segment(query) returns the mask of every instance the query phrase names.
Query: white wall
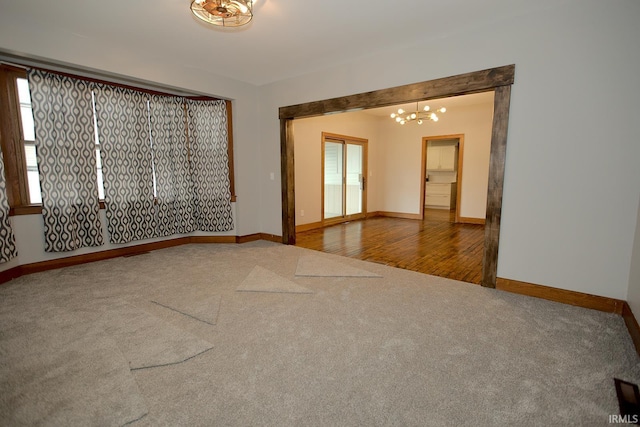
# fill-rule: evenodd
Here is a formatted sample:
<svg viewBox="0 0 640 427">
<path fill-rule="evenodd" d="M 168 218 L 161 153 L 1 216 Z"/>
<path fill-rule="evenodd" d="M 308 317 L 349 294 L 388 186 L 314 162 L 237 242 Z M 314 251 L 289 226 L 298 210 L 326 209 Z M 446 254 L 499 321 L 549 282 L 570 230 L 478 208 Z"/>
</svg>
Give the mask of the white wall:
<svg viewBox="0 0 640 427">
<path fill-rule="evenodd" d="M 634 242 L 631 259 L 631 263 L 628 294 L 627 296 L 627 300 L 636 319 L 640 319 L 640 205 L 639 203 Z"/>
<path fill-rule="evenodd" d="M 465 134 L 463 167 L 461 217 L 485 218 L 489 160 L 493 107 L 491 103 L 450 109 L 437 123 L 426 122 L 423 126 L 412 123 L 402 127 L 387 117 L 374 116 L 364 112 L 354 112 L 294 120 L 296 212 L 296 226 L 321 221 L 321 133 L 326 132 L 368 139 L 369 152 L 367 206 L 367 212 L 379 211 L 412 214 L 420 214 L 420 193 L 422 142 L 422 137 L 456 134 Z"/>
<path fill-rule="evenodd" d="M 637 218 L 638 185 L 640 174 L 637 138 L 640 133 L 640 99 L 637 78 L 640 67 L 637 43 L 640 38 L 640 2 L 629 0 L 606 2 L 595 0 L 572 0 L 558 3 L 555 8 L 500 20 L 426 43 L 420 40 L 405 49 L 356 58 L 352 62 L 262 87 L 260 91 L 262 144 L 262 176 L 279 168 L 279 125 L 277 111 L 279 107 L 396 86 L 510 64 L 516 64 L 515 82 L 512 91 L 498 268 L 498 276 L 507 278 L 622 299 L 627 297 L 633 240 Z M 276 181 L 261 184 L 261 231 L 277 234 L 281 233 L 280 182 Z"/>
<path fill-rule="evenodd" d="M 411 123 L 401 126 L 387 118 L 380 121 L 381 168 L 379 209 L 383 211 L 419 214 L 421 210 L 420 203 L 420 191 L 422 148 L 422 138 L 456 134 L 464 134 L 463 170 L 461 196 L 460 217 L 485 219 L 489 160 L 493 111 L 493 104 L 483 104 L 459 108 L 450 108 L 437 123 L 425 122 L 422 126 Z"/>
</svg>

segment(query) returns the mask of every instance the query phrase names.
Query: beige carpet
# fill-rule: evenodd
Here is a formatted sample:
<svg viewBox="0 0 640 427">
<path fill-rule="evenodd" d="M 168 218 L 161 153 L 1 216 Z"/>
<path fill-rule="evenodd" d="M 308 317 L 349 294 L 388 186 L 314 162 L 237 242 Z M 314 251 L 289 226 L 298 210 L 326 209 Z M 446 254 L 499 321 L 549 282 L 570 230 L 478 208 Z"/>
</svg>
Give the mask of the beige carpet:
<svg viewBox="0 0 640 427">
<path fill-rule="evenodd" d="M 301 286 L 269 270 L 259 266 L 255 266 L 236 290 L 240 292 L 263 292 L 286 293 L 314 293 L 309 289 Z"/>
<path fill-rule="evenodd" d="M 42 425 L 46 426 L 87 425 L 121 426 L 147 415 L 147 408 L 134 377 L 130 372 L 127 360 L 114 340 L 99 327 L 69 313 L 63 313 L 66 322 L 60 322 L 60 317 L 50 325 L 45 317 L 37 326 L 30 322 L 25 322 L 8 333 L 4 322 L 0 340 L 0 426 L 21 426 Z"/>
<path fill-rule="evenodd" d="M 221 295 L 208 295 L 202 292 L 197 293 L 187 289 L 181 295 L 173 295 L 169 297 L 162 295 L 155 298 L 151 302 L 168 309 L 210 325 L 216 325 L 221 299 Z"/>
<path fill-rule="evenodd" d="M 382 277 L 381 275 L 359 268 L 354 267 L 328 258 L 324 256 L 312 255 L 307 255 L 299 257 L 295 274 L 297 276 L 322 277 Z"/>
<path fill-rule="evenodd" d="M 613 377 L 640 383 L 640 364 L 621 317 L 393 268 L 266 242 L 239 245 L 187 245 L 156 251 L 141 256 L 115 259 L 25 276 L 0 286 L 0 425 L 105 425 L 168 426 L 186 425 L 263 426 L 608 426 L 609 415 L 618 413 Z M 382 277 L 296 277 L 300 258 L 317 257 Z M 314 293 L 265 292 L 237 292 L 238 287 L 263 287 L 272 280 L 303 288 Z M 202 314 L 218 317 L 212 322 L 199 319 Z"/>
<path fill-rule="evenodd" d="M 176 328 L 141 309 L 128 304 L 113 301 L 106 309 L 101 321 L 103 330 L 112 337 L 116 342 L 128 361 L 131 370 L 170 365 L 180 363 L 213 348 L 211 344 L 187 332 Z"/>
</svg>

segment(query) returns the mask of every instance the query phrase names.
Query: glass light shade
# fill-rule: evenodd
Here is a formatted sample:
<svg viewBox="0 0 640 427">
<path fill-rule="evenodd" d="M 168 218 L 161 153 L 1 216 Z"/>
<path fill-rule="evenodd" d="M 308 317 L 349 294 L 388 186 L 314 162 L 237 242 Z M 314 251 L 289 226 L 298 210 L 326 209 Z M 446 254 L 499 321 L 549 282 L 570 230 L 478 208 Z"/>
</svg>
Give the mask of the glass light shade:
<svg viewBox="0 0 640 427">
<path fill-rule="evenodd" d="M 431 108 L 427 105 L 422 109 L 425 111 L 429 111 L 430 109 Z"/>
<path fill-rule="evenodd" d="M 437 121 L 437 115 L 435 113 L 431 113 L 430 116 L 431 120 Z"/>
<path fill-rule="evenodd" d="M 191 11 L 195 16 L 205 22 L 215 25 L 227 27 L 233 27 L 245 25 L 251 21 L 253 16 L 252 12 L 253 4 L 253 0 L 193 0 L 191 4 Z"/>
<path fill-rule="evenodd" d="M 400 108 L 399 110 L 398 108 L 398 114 L 400 115 L 404 113 L 404 110 Z"/>
<path fill-rule="evenodd" d="M 396 116 L 396 114 L 395 113 L 391 113 L 390 117 L 393 118 L 397 117 Z"/>
<path fill-rule="evenodd" d="M 420 126 L 423 122 L 420 118 L 417 122 Z"/>
<path fill-rule="evenodd" d="M 440 112 L 443 113 L 447 112 L 446 111 L 446 109 L 447 108 L 444 107 L 440 108 Z"/>
<path fill-rule="evenodd" d="M 410 119 L 415 119 L 417 117 L 415 113 L 412 113 L 410 117 L 412 118 Z"/>
</svg>

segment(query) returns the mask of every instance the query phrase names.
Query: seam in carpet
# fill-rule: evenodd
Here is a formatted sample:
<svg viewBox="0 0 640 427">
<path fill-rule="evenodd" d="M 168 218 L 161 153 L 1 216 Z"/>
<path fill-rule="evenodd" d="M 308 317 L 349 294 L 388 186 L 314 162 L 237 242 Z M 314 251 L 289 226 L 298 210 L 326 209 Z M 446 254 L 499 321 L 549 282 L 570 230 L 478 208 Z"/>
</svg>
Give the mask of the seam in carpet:
<svg viewBox="0 0 640 427">
<path fill-rule="evenodd" d="M 148 415 L 148 412 L 138 418 L 127 422 L 120 427 L 124 427 L 132 424 L 138 421 L 139 421 Z"/>
<path fill-rule="evenodd" d="M 158 305 L 168 309 L 176 312 L 194 319 L 207 324 L 214 326 L 217 324 L 213 323 L 212 323 L 194 316 L 169 306 L 160 303 L 152 300 L 149 302 L 151 302 Z M 217 318 L 217 313 L 216 315 L 216 320 Z M 219 313 L 219 309 L 218 307 L 218 311 Z"/>
<path fill-rule="evenodd" d="M 310 290 L 307 292 L 282 291 L 260 290 L 252 290 L 236 289 L 236 292 L 257 293 L 266 293 L 287 294 L 308 294 L 306 295 L 314 294 L 314 292 Z"/>
<path fill-rule="evenodd" d="M 148 369 L 152 368 L 163 367 L 180 364 L 190 360 L 209 351 L 213 349 L 213 347 L 210 348 L 205 350 L 181 361 L 168 363 L 164 364 L 147 366 L 134 368 L 130 368 L 130 371 L 134 371 Z"/>
</svg>

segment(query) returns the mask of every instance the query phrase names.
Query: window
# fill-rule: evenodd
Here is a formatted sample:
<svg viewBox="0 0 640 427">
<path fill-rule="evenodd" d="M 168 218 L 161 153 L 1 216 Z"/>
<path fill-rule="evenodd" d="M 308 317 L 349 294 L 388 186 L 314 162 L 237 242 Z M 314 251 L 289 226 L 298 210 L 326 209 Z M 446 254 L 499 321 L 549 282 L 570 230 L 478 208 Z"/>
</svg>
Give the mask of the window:
<svg viewBox="0 0 640 427">
<path fill-rule="evenodd" d="M 38 205 L 42 203 L 36 152 L 34 122 L 31 104 L 30 93 L 25 69 L 0 63 L 0 140 L 4 156 L 5 170 L 7 181 L 7 195 L 14 214 L 39 212 Z M 104 199 L 104 192 L 102 168 L 94 96 L 93 111 L 95 138 L 98 192 L 100 200 Z M 231 103 L 227 102 L 229 145 L 229 164 L 232 200 L 235 201 L 233 170 L 231 111 Z"/>
<path fill-rule="evenodd" d="M 30 95 L 28 85 L 26 78 L 18 78 L 17 81 L 18 94 L 20 107 L 20 113 L 22 136 L 22 143 L 24 147 L 27 175 L 28 192 L 30 204 L 41 204 L 41 195 L 37 164 L 35 142 L 35 134 Z"/>
</svg>

